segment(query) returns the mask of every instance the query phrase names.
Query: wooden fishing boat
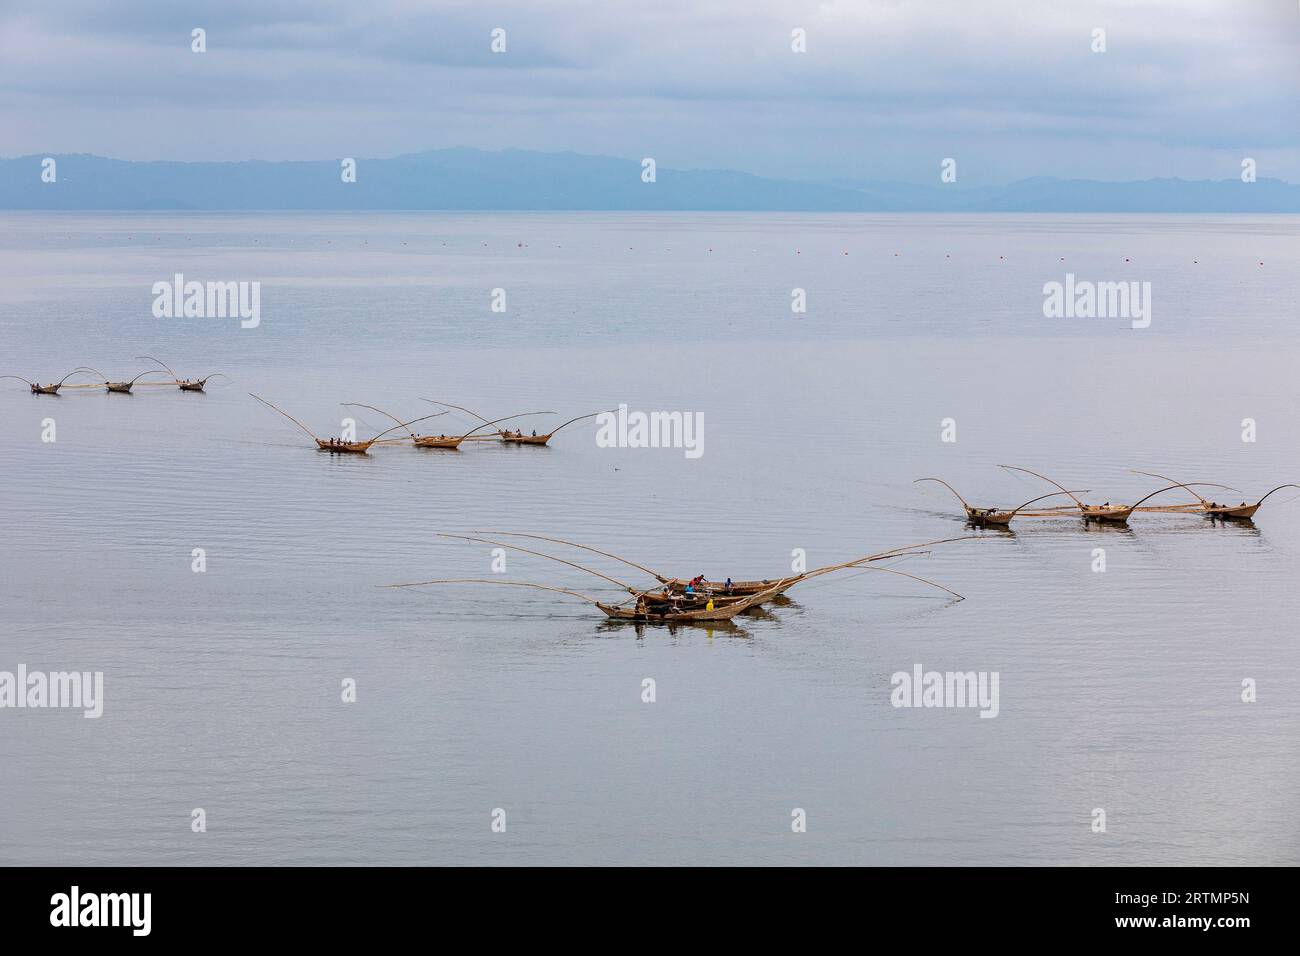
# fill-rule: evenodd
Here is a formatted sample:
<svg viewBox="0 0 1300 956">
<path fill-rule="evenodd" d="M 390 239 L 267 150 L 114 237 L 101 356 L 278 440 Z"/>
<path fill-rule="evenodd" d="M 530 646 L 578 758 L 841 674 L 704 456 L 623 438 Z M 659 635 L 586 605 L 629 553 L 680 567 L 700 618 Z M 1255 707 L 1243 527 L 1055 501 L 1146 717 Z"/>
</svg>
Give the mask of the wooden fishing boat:
<svg viewBox="0 0 1300 956">
<path fill-rule="evenodd" d="M 919 478 L 913 482 L 933 481 L 941 484 L 956 496 L 963 506 L 969 524 L 979 527 L 989 527 L 1008 528 L 1012 519 L 1018 515 L 1026 517 L 1056 517 L 1067 516 L 1079 506 L 1065 506 L 1061 508 L 1043 509 L 1031 512 L 1024 510 L 1030 505 L 1063 494 L 1075 495 L 1076 492 L 1055 492 L 1037 497 L 1012 509 L 978 508 L 971 505 L 950 485 L 944 480 L 934 477 Z M 1087 493 L 1086 489 L 1077 493 Z"/>
<path fill-rule="evenodd" d="M 1018 471 L 1034 476 L 1060 489 L 1061 493 L 1069 495 L 1075 502 L 1080 515 L 1086 523 L 1093 522 L 1123 525 L 1127 525 L 1129 517 L 1143 504 L 1148 500 L 1176 488 L 1187 488 L 1184 484 L 1175 483 L 1150 494 L 1131 505 L 1113 505 L 1107 501 L 1100 505 L 1088 504 L 1058 482 L 1041 474 L 1019 466 L 999 465 L 1004 469 Z M 1214 487 L 1225 487 L 1220 485 L 1210 485 Z M 1208 483 L 1196 483 L 1202 485 Z"/>
<path fill-rule="evenodd" d="M 682 594 L 693 579 L 671 577 L 613 553 L 564 539 L 536 534 L 502 531 L 479 531 L 471 532 L 480 535 L 494 535 L 540 540 L 563 545 L 607 557 L 647 574 L 659 582 L 667 593 Z M 724 583 L 705 580 L 693 589 L 706 597 L 744 596 L 777 588 L 776 597 L 782 596 L 787 589 L 808 575 L 825 569 L 819 568 L 808 572 L 758 581 L 732 581 L 730 590 Z M 955 538 L 942 539 L 864 557 L 851 562 L 859 564 L 926 553 L 917 549 L 960 540 L 970 540 L 969 535 Z"/>
<path fill-rule="evenodd" d="M 0 375 L 0 379 L 13 379 L 25 382 L 33 395 L 48 395 L 57 396 L 69 378 L 78 373 L 100 375 L 87 367 L 78 367 L 67 374 L 57 383 L 45 385 L 30 381 L 20 376 L 14 375 Z M 71 388 L 77 386 L 65 386 Z"/>
<path fill-rule="evenodd" d="M 520 413 L 485 423 L 462 435 L 419 435 L 407 428 L 412 443 L 415 447 L 448 450 L 457 450 L 464 441 L 473 440 L 476 433 L 483 429 L 514 418 L 535 414 L 549 414 L 545 412 L 536 412 L 532 413 Z M 360 407 L 372 410 L 399 424 L 400 420 L 391 414 L 374 406 L 357 403 L 343 403 L 347 407 Z M 440 417 L 448 412 L 441 412 L 429 417 Z"/>
<path fill-rule="evenodd" d="M 132 389 L 139 380 L 147 376 L 161 374 L 161 370 L 151 369 L 143 372 L 128 381 L 110 381 L 102 373 L 92 369 L 86 370 L 106 379 L 102 384 L 108 394 L 133 394 Z"/>
<path fill-rule="evenodd" d="M 1205 516 L 1218 519 L 1243 521 L 1252 520 L 1255 514 L 1266 499 L 1275 492 L 1285 488 L 1300 488 L 1297 484 L 1287 483 L 1276 487 L 1264 495 L 1256 502 L 1252 504 L 1243 501 L 1240 505 L 1234 506 L 1212 502 L 1202 509 Z"/>
<path fill-rule="evenodd" d="M 507 431 L 499 433 L 502 442 L 509 444 L 537 446 L 546 446 L 556 433 L 569 425 L 602 414 L 602 412 L 595 412 L 573 418 L 544 434 L 537 434 L 525 435 L 520 431 Z"/>
<path fill-rule="evenodd" d="M 1190 492 L 1199 500 L 1196 505 L 1159 509 L 1163 511 L 1180 511 L 1184 513 L 1200 513 L 1209 518 L 1236 521 L 1250 521 L 1266 499 L 1275 492 L 1287 488 L 1300 488 L 1300 484 L 1287 483 L 1278 486 L 1269 491 L 1253 504 L 1243 501 L 1237 506 L 1228 505 L 1209 500 L 1194 492 Z M 1209 483 L 1200 482 L 1180 485 L 1191 490 L 1192 485 L 1204 486 Z M 1137 472 L 1139 474 L 1163 478 L 1168 481 L 1173 480 L 1153 473 Z M 1209 485 L 1213 487 L 1237 491 L 1222 485 Z"/>
<path fill-rule="evenodd" d="M 962 595 L 932 581 L 894 569 L 866 567 L 866 563 L 890 556 L 907 556 L 928 553 L 917 549 L 926 545 L 908 546 L 821 568 L 799 575 L 795 580 L 775 582 L 772 586 L 753 594 L 725 596 L 706 594 L 693 598 L 667 590 L 641 590 L 603 573 L 556 556 L 490 539 L 461 534 L 439 533 L 439 537 L 494 545 L 545 558 L 591 574 L 628 592 L 631 597 L 620 604 L 607 603 L 570 590 L 522 582 L 512 582 L 489 579 L 442 579 L 384 586 L 396 588 L 455 583 L 509 584 L 555 591 L 580 597 L 601 609 L 610 619 L 659 623 L 709 622 L 727 620 L 773 600 L 794 584 L 837 571 L 853 568 L 865 571 L 881 571 L 897 574 L 942 590 L 961 601 Z"/>
<path fill-rule="evenodd" d="M 682 608 L 671 603 L 654 603 L 643 598 L 639 599 L 632 606 L 608 604 L 596 601 L 596 606 L 612 620 L 651 623 L 673 624 L 682 623 L 707 623 L 730 620 L 750 609 L 757 607 L 774 596 L 774 591 L 765 591 L 739 598 L 732 602 L 707 602 L 713 607 Z"/>
<path fill-rule="evenodd" d="M 174 370 L 156 358 L 149 356 L 140 356 L 136 359 L 153 361 L 172 376 L 173 382 L 181 391 L 194 392 L 204 392 L 207 382 L 216 377 L 229 378 L 222 373 L 211 373 L 207 376 L 197 379 L 181 379 Z"/>
<path fill-rule="evenodd" d="M 629 604 L 612 604 L 573 590 L 529 582 L 467 578 L 451 578 L 404 584 L 382 585 L 387 588 L 402 588 L 446 584 L 482 584 L 529 588 L 567 595 L 583 600 L 601 611 L 612 622 L 673 625 L 688 624 L 708 625 L 730 621 L 740 614 L 757 606 L 767 597 L 763 594 L 751 595 L 730 604 L 699 608 L 678 608 L 646 601 Z"/>
<path fill-rule="evenodd" d="M 250 392 L 249 395 L 275 411 L 296 425 L 313 439 L 319 450 L 335 454 L 348 454 L 365 455 L 384 436 L 395 430 L 438 415 L 432 415 L 406 422 L 402 422 L 366 441 L 346 441 L 342 439 L 321 439 L 301 422 L 273 404 Z"/>
</svg>

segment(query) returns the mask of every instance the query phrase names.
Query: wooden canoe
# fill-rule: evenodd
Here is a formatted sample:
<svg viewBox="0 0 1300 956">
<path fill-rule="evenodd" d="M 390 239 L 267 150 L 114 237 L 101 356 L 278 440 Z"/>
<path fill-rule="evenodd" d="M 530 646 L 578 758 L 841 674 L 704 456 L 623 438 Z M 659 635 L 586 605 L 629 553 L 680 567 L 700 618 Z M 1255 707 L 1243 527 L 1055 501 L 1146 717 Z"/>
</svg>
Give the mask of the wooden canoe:
<svg viewBox="0 0 1300 956">
<path fill-rule="evenodd" d="M 1113 505 L 1082 505 L 1080 511 L 1081 516 L 1085 522 L 1093 521 L 1126 524 L 1134 509 L 1133 506 Z"/>
<path fill-rule="evenodd" d="M 697 586 L 696 590 L 705 592 L 710 595 L 743 596 L 754 594 L 778 586 L 781 593 L 798 579 L 797 575 L 786 578 L 757 581 L 733 581 L 730 591 L 725 587 L 725 583 L 706 581 Z M 662 583 L 671 594 L 682 594 L 689 581 L 675 577 Z"/>
<path fill-rule="evenodd" d="M 314 438 L 319 449 L 335 454 L 367 454 L 370 447 L 374 444 L 374 440 L 363 442 L 346 442 L 336 441 L 332 443 L 326 439 Z"/>
<path fill-rule="evenodd" d="M 774 588 L 727 602 L 714 601 L 714 607 L 684 608 L 676 606 L 671 602 L 653 603 L 639 599 L 632 607 L 596 602 L 596 606 L 612 620 L 651 623 L 675 624 L 680 623 L 708 623 L 729 620 L 775 596 Z"/>
<path fill-rule="evenodd" d="M 562 429 L 573 423 L 600 415 L 603 412 L 596 412 L 576 417 L 565 422 L 545 434 L 524 435 L 519 431 L 512 432 L 507 430 L 498 432 L 501 442 L 519 445 L 542 446 L 547 445 L 551 438 Z"/>
<path fill-rule="evenodd" d="M 93 369 L 85 369 L 85 371 L 94 373 L 104 378 L 103 386 L 107 393 L 126 394 L 132 394 L 133 387 L 142 378 L 151 375 L 164 374 L 159 370 L 151 369 L 143 372 L 128 381 L 120 381 L 116 382 L 107 380 L 107 377 Z"/>
<path fill-rule="evenodd" d="M 1285 488 L 1296 488 L 1300 489 L 1300 485 L 1288 483 L 1276 487 L 1264 495 L 1254 505 L 1243 502 L 1238 506 L 1220 505 L 1213 503 L 1205 507 L 1205 514 L 1210 517 L 1215 517 L 1230 520 L 1251 520 L 1265 500 L 1274 493 Z"/>
<path fill-rule="evenodd" d="M 1194 504 L 1145 509 L 1170 513 L 1200 513 L 1207 517 L 1228 520 L 1250 521 L 1267 498 L 1277 491 L 1287 488 L 1300 488 L 1299 484 L 1288 483 L 1277 486 L 1268 492 L 1252 505 L 1244 501 L 1239 506 L 1221 505 L 1202 496 L 1191 489 L 1195 486 L 1205 486 L 1236 491 L 1237 489 L 1222 485 L 1203 482 L 1193 482 L 1176 486 L 1186 488 L 1198 501 Z M 1174 480 L 1164 476 L 1152 473 L 1135 472 L 1168 481 Z"/>
<path fill-rule="evenodd" d="M 1024 511 L 1028 506 L 1042 500 L 1062 494 L 1073 494 L 1073 492 L 1055 492 L 1032 499 L 1010 510 L 992 508 L 980 509 L 964 504 L 969 524 L 979 527 L 992 527 L 1008 528 L 1012 519 L 1018 515 L 1029 517 L 1052 517 L 1069 516 L 1077 511 L 1078 506 L 1066 506 L 1032 512 Z"/>
<path fill-rule="evenodd" d="M 1204 514 L 1208 517 L 1232 520 L 1251 520 L 1260 507 L 1259 503 L 1253 504 L 1247 504 L 1243 502 L 1240 506 L 1215 505 L 1204 508 Z"/>
<path fill-rule="evenodd" d="M 25 382 L 29 386 L 32 395 L 50 395 L 57 396 L 67 380 L 77 374 L 93 374 L 102 377 L 102 373 L 98 373 L 87 367 L 78 367 L 66 375 L 57 383 L 45 385 L 30 381 L 20 376 L 14 375 L 0 375 L 0 379 L 14 379 Z M 66 386 L 70 388 L 88 387 L 86 384 Z"/>
<path fill-rule="evenodd" d="M 207 383 L 211 378 L 218 377 L 229 378 L 222 373 L 212 373 L 202 378 L 193 380 L 183 379 L 169 366 L 161 360 L 151 356 L 137 356 L 136 359 L 154 362 L 164 371 L 171 375 L 173 382 L 181 391 L 196 392 L 204 392 Z"/>
<path fill-rule="evenodd" d="M 554 433 L 550 433 L 542 435 L 524 435 L 516 433 L 502 432 L 499 437 L 502 442 L 523 445 L 543 446 L 547 444 Z"/>
</svg>

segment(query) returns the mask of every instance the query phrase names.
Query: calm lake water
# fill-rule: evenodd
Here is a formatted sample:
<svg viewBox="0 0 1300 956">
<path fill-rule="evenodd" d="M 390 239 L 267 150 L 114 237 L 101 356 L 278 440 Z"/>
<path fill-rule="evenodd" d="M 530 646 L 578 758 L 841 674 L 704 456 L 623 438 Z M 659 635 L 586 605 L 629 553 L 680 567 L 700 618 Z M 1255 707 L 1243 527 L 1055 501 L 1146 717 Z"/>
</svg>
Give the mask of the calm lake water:
<svg viewBox="0 0 1300 956">
<path fill-rule="evenodd" d="M 1160 486 L 1132 468 L 1230 485 L 1234 502 L 1300 478 L 1299 222 L 1295 217 L 598 215 L 0 215 L 0 371 L 48 381 L 81 364 L 129 379 L 157 355 L 186 377 L 225 371 L 205 395 L 151 388 L 129 398 L 90 390 L 34 399 L 19 381 L 0 382 L 0 669 L 103 671 L 104 716 L 90 721 L 74 710 L 0 709 L 0 864 L 1294 864 L 1300 861 L 1299 502 L 1293 489 L 1272 496 L 1249 527 L 1188 516 L 1137 516 L 1128 530 L 1087 530 L 1076 520 L 1023 522 L 897 565 L 964 593 L 964 602 L 892 574 L 832 574 L 791 591 L 792 603 L 724 630 L 615 627 L 576 598 L 480 584 L 387 591 L 377 584 L 493 574 L 490 546 L 439 539 L 437 532 L 492 528 L 570 537 L 676 574 L 747 578 L 785 574 L 798 548 L 813 566 L 967 532 L 947 491 L 913 479 L 939 474 L 977 504 L 1015 505 L 1051 489 L 998 463 L 1026 465 L 1101 500 L 1133 501 Z M 353 413 L 363 437 L 389 423 L 340 402 L 368 402 L 414 418 L 438 398 L 494 415 L 549 408 L 527 428 L 614 406 L 703 413 L 705 450 L 597 448 L 592 421 L 571 425 L 546 449 L 479 443 L 456 454 L 388 446 L 363 458 L 329 456 L 246 393 L 271 399 L 325 436 Z M 221 318 L 155 319 L 151 286 L 178 273 L 195 280 L 261 282 L 261 326 Z M 923 669 L 999 673 L 999 713 L 891 707 L 891 674 Z M 1044 318 L 1044 282 L 1078 280 L 1151 282 L 1152 320 Z M 612 597 L 611 585 L 576 570 L 514 552 L 503 576 Z M 639 585 L 645 576 L 603 558 L 523 541 Z M 434 432 L 467 426 L 460 413 L 421 426 Z M 791 313 L 792 289 L 806 290 L 807 313 Z M 207 573 L 191 572 L 193 549 L 206 550 Z M 191 832 L 193 809 L 206 811 L 207 833 Z M 791 832 L 794 809 L 806 811 L 807 833 Z M 956 442 L 941 442 L 942 420 L 955 419 Z"/>
</svg>

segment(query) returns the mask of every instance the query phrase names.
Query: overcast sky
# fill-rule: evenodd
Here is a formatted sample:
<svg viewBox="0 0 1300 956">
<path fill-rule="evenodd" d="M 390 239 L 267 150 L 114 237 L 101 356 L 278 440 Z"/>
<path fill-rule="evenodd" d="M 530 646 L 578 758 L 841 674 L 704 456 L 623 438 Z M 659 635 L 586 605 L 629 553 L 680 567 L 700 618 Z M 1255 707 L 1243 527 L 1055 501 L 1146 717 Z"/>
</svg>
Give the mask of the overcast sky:
<svg viewBox="0 0 1300 956">
<path fill-rule="evenodd" d="M 0 0 L 0 155 L 88 152 L 120 158 L 204 160 L 375 157 L 449 146 L 562 150 L 635 158 L 654 156 L 662 167 L 727 168 L 788 177 L 936 180 L 942 158 L 956 157 L 961 184 L 1000 183 L 1027 176 L 1237 178 L 1243 156 L 1256 158 L 1260 175 L 1300 182 L 1300 2 L 1289 0 L 571 0 L 445 2 L 402 0 L 136 0 Z M 191 29 L 206 29 L 208 53 L 191 53 Z M 505 28 L 508 52 L 492 54 L 490 32 Z M 806 30 L 807 53 L 791 51 L 791 30 Z M 1093 29 L 1105 29 L 1106 53 L 1092 53 Z"/>
</svg>

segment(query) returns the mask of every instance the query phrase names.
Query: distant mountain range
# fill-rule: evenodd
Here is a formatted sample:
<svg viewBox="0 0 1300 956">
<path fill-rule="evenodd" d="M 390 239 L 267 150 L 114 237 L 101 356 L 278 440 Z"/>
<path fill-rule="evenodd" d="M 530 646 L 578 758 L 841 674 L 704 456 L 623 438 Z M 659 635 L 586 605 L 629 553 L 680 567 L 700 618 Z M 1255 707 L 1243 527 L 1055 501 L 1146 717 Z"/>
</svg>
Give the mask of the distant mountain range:
<svg viewBox="0 0 1300 956">
<path fill-rule="evenodd" d="M 730 170 L 680 170 L 658 167 L 654 183 L 643 182 L 641 161 L 578 154 L 456 148 L 424 152 L 385 159 L 357 159 L 356 182 L 342 182 L 340 160 L 206 163 L 120 161 L 86 154 L 54 155 L 56 182 L 42 181 L 43 155 L 0 160 L 0 208 L 14 210 L 512 210 L 907 212 L 1017 212 L 1300 213 L 1300 185 L 1265 178 L 1256 182 L 1165 179 L 1123 182 L 1034 178 L 994 187 L 843 180 L 818 182 L 767 178 Z"/>
</svg>

